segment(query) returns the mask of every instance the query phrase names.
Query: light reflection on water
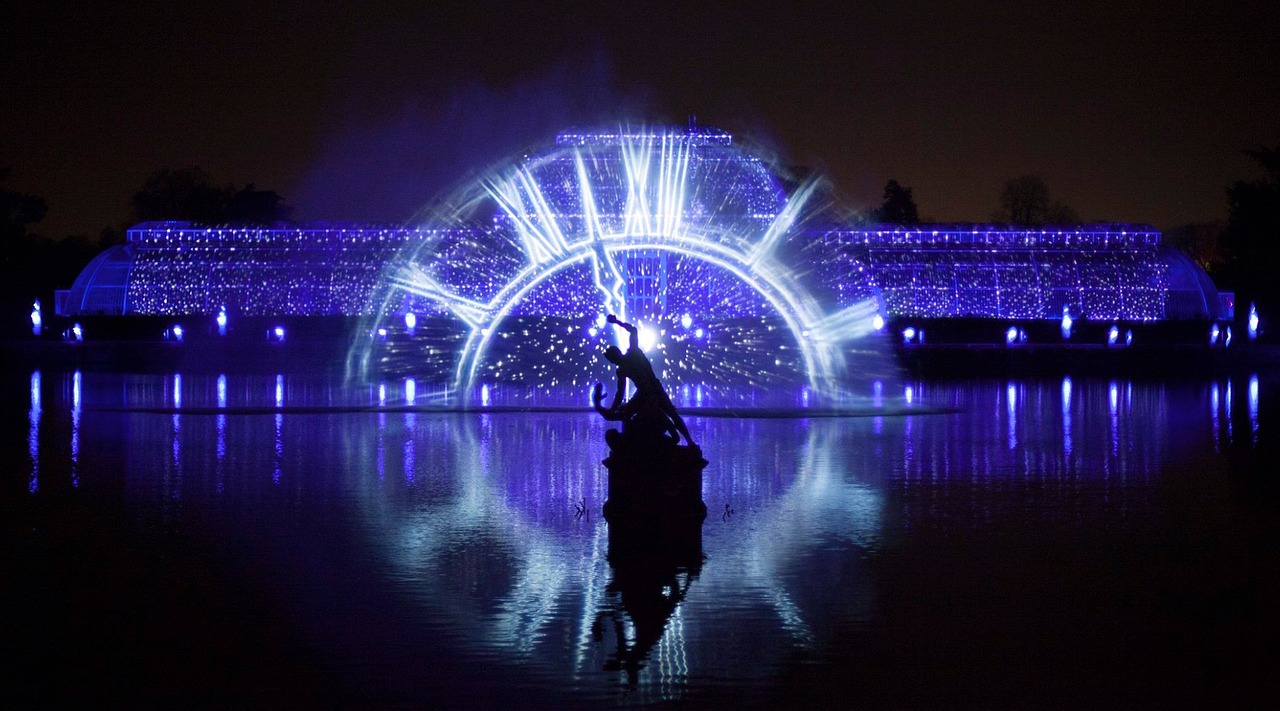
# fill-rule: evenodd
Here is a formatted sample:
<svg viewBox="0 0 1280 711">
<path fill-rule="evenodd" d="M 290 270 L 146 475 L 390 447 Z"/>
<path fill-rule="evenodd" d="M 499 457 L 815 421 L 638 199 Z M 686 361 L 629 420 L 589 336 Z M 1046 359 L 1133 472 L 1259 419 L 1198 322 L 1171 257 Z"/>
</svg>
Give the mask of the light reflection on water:
<svg viewBox="0 0 1280 711">
<path fill-rule="evenodd" d="M 875 574 L 867 563 L 892 537 L 920 526 L 977 528 L 1010 514 L 1052 525 L 1079 525 L 1122 506 L 1127 515 L 1151 508 L 1150 486 L 1173 461 L 1232 444 L 1234 417 L 1250 423 L 1249 442 L 1258 439 L 1259 381 L 1249 377 L 1245 411 L 1234 411 L 1231 380 L 1176 385 L 1082 379 L 905 384 L 897 396 L 876 382 L 870 400 L 947 409 L 939 414 L 840 418 L 692 418 L 709 462 L 702 494 L 710 512 L 701 532 L 705 562 L 671 564 L 655 574 L 637 573 L 627 561 L 610 561 L 607 525 L 598 513 L 606 498 L 602 421 L 585 413 L 450 413 L 332 408 L 353 401 L 349 390 L 305 379 L 31 373 L 28 426 L 29 492 L 34 496 L 60 481 L 92 489 L 125 479 L 126 496 L 143 516 L 198 516 L 214 547 L 250 537 L 268 561 L 305 560 L 298 575 L 320 587 L 355 562 L 377 575 L 358 582 L 406 602 L 405 633 L 434 646 L 385 674 L 446 654 L 470 656 L 527 685 L 580 692 L 584 698 L 678 699 L 693 685 L 749 686 L 764 683 L 786 659 L 824 653 L 835 629 L 871 622 L 878 610 Z M 362 639 L 359 625 L 333 619 L 322 592 L 290 587 L 303 635 L 347 666 L 384 644 L 376 625 Z M 269 404 L 318 408 L 306 413 L 226 411 Z M 380 403 L 401 401 L 381 385 L 360 391 Z M 397 388 L 405 402 L 417 397 L 410 379 Z M 1021 498 L 983 492 L 1029 491 Z M 171 412 L 127 411 L 170 406 Z"/>
</svg>

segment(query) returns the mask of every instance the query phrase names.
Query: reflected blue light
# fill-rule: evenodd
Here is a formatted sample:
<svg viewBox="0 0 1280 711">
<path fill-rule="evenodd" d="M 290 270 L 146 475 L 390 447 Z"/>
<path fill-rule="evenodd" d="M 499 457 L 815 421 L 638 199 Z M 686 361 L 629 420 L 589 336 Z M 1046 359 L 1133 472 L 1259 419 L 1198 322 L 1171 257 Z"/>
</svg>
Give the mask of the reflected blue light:
<svg viewBox="0 0 1280 711">
<path fill-rule="evenodd" d="M 416 399 L 416 382 L 414 378 L 407 378 L 404 385 L 405 401 L 408 404 L 412 404 Z"/>
<path fill-rule="evenodd" d="M 1072 398 L 1072 382 L 1070 377 L 1064 377 L 1061 388 L 1063 427 L 1063 438 L 1064 456 L 1069 459 L 1073 450 L 1072 433 L 1071 402 Z"/>
<path fill-rule="evenodd" d="M 878 408 L 883 406 L 883 382 L 879 380 L 874 380 L 872 386 L 872 405 Z"/>
<path fill-rule="evenodd" d="M 378 401 L 379 405 L 385 405 L 387 397 L 387 389 L 385 383 L 380 383 L 378 386 Z"/>
<path fill-rule="evenodd" d="M 39 450 L 39 434 L 41 414 L 41 372 L 37 370 L 32 373 L 30 381 L 30 392 L 31 396 L 29 414 L 28 452 L 31 463 L 28 485 L 28 492 L 34 494 L 39 490 L 39 471 L 40 467 Z"/>
<path fill-rule="evenodd" d="M 1212 382 L 1210 389 L 1210 407 L 1213 439 L 1213 443 L 1215 452 L 1219 452 L 1219 440 L 1221 435 L 1220 428 L 1220 390 L 1217 382 Z"/>
<path fill-rule="evenodd" d="M 215 472 L 216 482 L 215 488 L 217 493 L 222 493 L 224 488 L 224 464 L 227 450 L 226 441 L 226 414 L 218 414 L 215 419 L 216 425 L 216 442 L 215 446 L 216 464 Z"/>
<path fill-rule="evenodd" d="M 283 417 L 282 413 L 277 412 L 274 416 L 275 437 L 274 442 L 274 453 L 272 482 L 277 485 L 280 483 L 282 472 L 282 462 L 283 454 L 282 433 Z"/>
<path fill-rule="evenodd" d="M 907 385 L 905 388 L 904 397 L 906 404 L 910 405 L 913 404 L 915 392 L 913 386 Z"/>
<path fill-rule="evenodd" d="M 72 375 L 72 407 L 78 410 L 81 406 L 82 384 L 82 375 L 80 370 L 75 370 Z"/>
<path fill-rule="evenodd" d="M 1232 341 L 1232 329 L 1229 325 L 1224 328 L 1223 343 L 1225 347 L 1229 347 Z"/>
<path fill-rule="evenodd" d="M 1008 421 L 1008 430 L 1007 434 L 1008 450 L 1014 450 L 1017 446 L 1017 389 L 1013 383 L 1009 383 L 1006 388 L 1006 398 Z"/>
<path fill-rule="evenodd" d="M 1256 340 L 1259 332 L 1260 325 L 1260 321 L 1255 304 L 1251 303 L 1248 319 L 1248 330 L 1247 334 L 1250 341 Z"/>
<path fill-rule="evenodd" d="M 275 403 L 276 407 L 282 407 L 284 402 L 284 386 L 282 374 L 277 374 L 275 384 Z"/>
<path fill-rule="evenodd" d="M 406 438 L 403 445 L 403 456 L 404 476 L 406 484 L 411 487 L 414 485 L 416 476 L 416 413 L 408 412 L 405 416 L 405 422 Z"/>
<path fill-rule="evenodd" d="M 216 385 L 217 406 L 220 408 L 225 408 L 227 404 L 227 379 L 225 374 L 219 374 Z"/>
<path fill-rule="evenodd" d="M 490 392 L 490 388 L 488 384 L 484 384 L 481 388 L 481 406 L 488 406 L 490 403 L 491 394 Z"/>
<path fill-rule="evenodd" d="M 1253 444 L 1258 444 L 1259 417 L 1258 415 L 1259 407 L 1259 381 L 1257 373 L 1250 375 L 1248 386 L 1248 413 L 1251 427 L 1252 439 Z"/>
<path fill-rule="evenodd" d="M 173 378 L 172 389 L 172 401 L 174 408 L 181 408 L 182 402 L 182 398 L 181 387 L 182 379 L 180 374 L 175 374 Z"/>
<path fill-rule="evenodd" d="M 1233 387 L 1232 382 L 1229 378 L 1226 383 L 1224 402 L 1226 416 L 1227 436 L 1228 442 L 1232 442 L 1234 425 L 1233 418 Z"/>
</svg>

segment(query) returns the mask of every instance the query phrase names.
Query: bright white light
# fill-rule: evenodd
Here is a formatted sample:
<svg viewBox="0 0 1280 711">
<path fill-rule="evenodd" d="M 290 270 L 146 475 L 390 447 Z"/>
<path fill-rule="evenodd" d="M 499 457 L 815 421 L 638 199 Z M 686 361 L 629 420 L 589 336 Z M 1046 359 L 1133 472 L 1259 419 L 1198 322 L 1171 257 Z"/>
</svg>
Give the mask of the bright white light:
<svg viewBox="0 0 1280 711">
<path fill-rule="evenodd" d="M 684 314 L 681 318 L 680 324 L 681 322 L 682 327 L 687 329 L 692 326 L 692 317 L 688 314 Z"/>
<path fill-rule="evenodd" d="M 1133 331 L 1130 329 L 1126 329 L 1125 335 L 1124 346 L 1130 346 L 1133 341 Z"/>
<path fill-rule="evenodd" d="M 658 338 L 658 334 L 648 327 L 640 326 L 638 337 L 640 348 L 645 351 L 652 350 L 657 343 Z"/>
<path fill-rule="evenodd" d="M 705 332 L 703 328 L 700 327 L 695 330 L 695 337 L 699 338 L 703 337 Z"/>
<path fill-rule="evenodd" d="M 1113 324 L 1108 331 L 1108 344 L 1113 346 L 1117 344 L 1119 340 L 1120 332 L 1118 326 Z"/>
<path fill-rule="evenodd" d="M 902 330 L 902 335 L 904 343 L 910 343 L 917 337 L 917 332 L 914 327 L 908 326 Z"/>
<path fill-rule="evenodd" d="M 1211 325 L 1209 333 L 1209 344 L 1214 345 L 1218 342 L 1220 331 L 1219 325 L 1215 323 Z"/>
<path fill-rule="evenodd" d="M 275 402 L 277 408 L 283 406 L 284 398 L 284 387 L 282 374 L 278 374 L 275 383 Z"/>
<path fill-rule="evenodd" d="M 281 326 L 276 326 L 270 333 L 274 340 L 278 342 L 283 342 L 285 335 L 285 329 Z"/>
<path fill-rule="evenodd" d="M 387 396 L 387 391 L 385 383 L 380 383 L 378 389 L 378 399 L 379 405 L 385 405 Z"/>
<path fill-rule="evenodd" d="M 1014 344 L 1018 341 L 1019 331 L 1016 326 L 1010 326 L 1006 332 L 1006 343 L 1010 345 Z"/>
<path fill-rule="evenodd" d="M 406 403 L 411 404 L 416 400 L 416 382 L 414 378 L 408 378 L 405 382 L 405 399 Z"/>
<path fill-rule="evenodd" d="M 1073 319 L 1070 314 L 1068 306 L 1064 306 L 1061 322 L 1061 332 L 1064 339 L 1070 339 L 1071 337 L 1073 325 Z"/>
<path fill-rule="evenodd" d="M 32 310 L 30 315 L 33 335 L 37 336 L 41 335 L 42 327 L 42 319 L 41 306 L 38 299 L 34 301 Z"/>
<path fill-rule="evenodd" d="M 407 312 L 404 316 L 404 323 L 407 330 L 413 331 L 416 327 L 417 321 L 416 314 L 412 312 Z"/>
<path fill-rule="evenodd" d="M 172 333 L 174 340 L 180 342 L 183 340 L 184 332 L 183 328 L 179 325 L 174 325 L 172 328 Z"/>
<path fill-rule="evenodd" d="M 228 321 L 228 317 L 226 307 L 222 305 L 216 317 L 216 322 L 219 334 L 220 335 L 225 335 Z"/>
<path fill-rule="evenodd" d="M 597 316 L 596 325 L 596 329 L 603 329 L 607 322 L 607 318 L 605 314 L 601 314 Z"/>
<path fill-rule="evenodd" d="M 872 327 L 876 332 L 883 330 L 885 324 L 885 320 L 880 314 L 876 314 L 872 320 Z"/>
<path fill-rule="evenodd" d="M 175 408 L 180 408 L 182 399 L 181 394 L 181 374 L 175 374 L 173 381 L 173 404 Z"/>
<path fill-rule="evenodd" d="M 490 397 L 491 397 L 489 385 L 486 384 L 481 386 L 481 402 L 482 406 L 488 406 L 490 403 Z"/>
<path fill-rule="evenodd" d="M 1227 325 L 1224 330 L 1223 341 L 1224 347 L 1229 347 L 1231 343 L 1232 339 L 1232 331 L 1231 326 Z"/>
<path fill-rule="evenodd" d="M 218 376 L 216 387 L 217 393 L 217 403 L 219 408 L 225 408 L 227 404 L 227 381 L 225 373 Z"/>
<path fill-rule="evenodd" d="M 72 336 L 75 341 L 79 341 L 83 340 L 83 331 L 81 326 L 78 322 L 74 323 L 71 330 Z"/>
<path fill-rule="evenodd" d="M 1251 341 L 1256 339 L 1259 331 L 1260 320 L 1256 309 L 1256 305 L 1251 304 L 1248 320 L 1248 337 Z"/>
</svg>

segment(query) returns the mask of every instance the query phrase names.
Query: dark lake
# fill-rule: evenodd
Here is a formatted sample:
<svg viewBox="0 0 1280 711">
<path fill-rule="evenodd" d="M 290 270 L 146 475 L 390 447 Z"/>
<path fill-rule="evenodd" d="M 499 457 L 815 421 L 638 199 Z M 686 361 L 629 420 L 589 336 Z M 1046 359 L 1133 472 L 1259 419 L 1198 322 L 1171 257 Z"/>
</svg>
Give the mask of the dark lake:
<svg viewBox="0 0 1280 711">
<path fill-rule="evenodd" d="M 586 411 L 441 412 L 422 407 L 406 382 L 349 387 L 319 377 L 186 374 L 133 375 L 48 371 L 4 374 L 4 697 L 20 705 L 131 703 L 146 706 L 388 707 L 595 707 L 616 705 L 914 707 L 1269 707 L 1276 699 L 1280 642 L 1280 489 L 1275 427 L 1280 381 L 1264 372 L 1171 381 L 1080 378 L 882 383 L 852 416 L 687 416 L 706 456 L 701 561 L 672 564 L 610 558 L 608 526 L 600 514 L 606 493 L 604 422 Z"/>
</svg>

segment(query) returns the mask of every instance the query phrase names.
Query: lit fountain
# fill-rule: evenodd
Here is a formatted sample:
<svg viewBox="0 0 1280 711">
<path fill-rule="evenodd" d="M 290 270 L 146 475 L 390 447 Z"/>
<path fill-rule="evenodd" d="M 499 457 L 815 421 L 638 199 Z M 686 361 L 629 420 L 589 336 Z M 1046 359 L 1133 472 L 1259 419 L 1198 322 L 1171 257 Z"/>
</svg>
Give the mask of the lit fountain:
<svg viewBox="0 0 1280 711">
<path fill-rule="evenodd" d="M 805 405 L 831 401 L 845 389 L 849 350 L 870 333 L 882 305 L 869 281 L 836 272 L 833 248 L 801 227 L 819 208 L 814 180 L 786 188 L 759 157 L 732 144 L 729 134 L 706 128 L 562 132 L 553 147 L 533 154 L 470 184 L 430 213 L 429 238 L 409 249 L 386 270 L 378 320 L 367 332 L 391 334 L 361 342 L 351 355 L 356 369 L 415 375 L 447 404 L 498 404 L 515 400 L 584 404 L 589 385 L 610 375 L 598 354 L 618 337 L 604 322 L 609 312 L 642 326 L 642 344 L 675 402 L 680 406 Z"/>
</svg>

